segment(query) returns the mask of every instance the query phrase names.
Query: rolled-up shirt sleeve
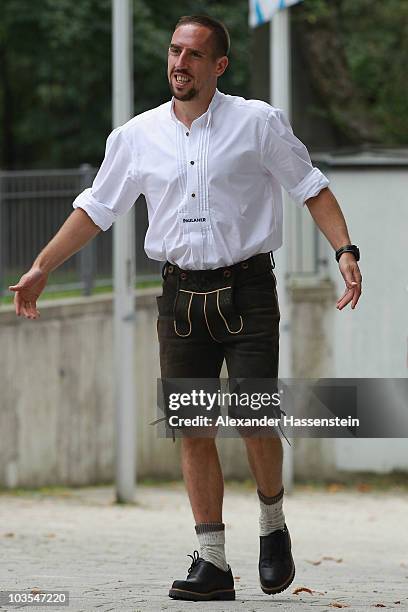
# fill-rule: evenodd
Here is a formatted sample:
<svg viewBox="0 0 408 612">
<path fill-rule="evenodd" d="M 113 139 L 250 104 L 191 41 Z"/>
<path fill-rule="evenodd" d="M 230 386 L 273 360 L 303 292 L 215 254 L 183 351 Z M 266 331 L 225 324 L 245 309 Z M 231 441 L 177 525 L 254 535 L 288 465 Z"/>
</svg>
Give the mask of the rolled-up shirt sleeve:
<svg viewBox="0 0 408 612">
<path fill-rule="evenodd" d="M 268 116 L 262 138 L 261 150 L 262 154 L 262 161 L 265 168 L 282 185 L 289 195 L 300 207 L 304 205 L 307 199 L 317 195 L 321 190 L 329 185 L 329 179 L 317 168 L 313 166 L 307 148 L 295 135 L 283 111 L 273 108 Z"/>
<path fill-rule="evenodd" d="M 91 187 L 86 189 L 76 197 L 73 203 L 74 208 L 82 208 L 99 228 L 105 231 L 110 228 L 115 219 L 129 211 L 141 193 L 138 187 L 137 169 L 135 162 L 135 156 L 120 126 L 110 134 L 106 143 L 105 156 Z"/>
</svg>

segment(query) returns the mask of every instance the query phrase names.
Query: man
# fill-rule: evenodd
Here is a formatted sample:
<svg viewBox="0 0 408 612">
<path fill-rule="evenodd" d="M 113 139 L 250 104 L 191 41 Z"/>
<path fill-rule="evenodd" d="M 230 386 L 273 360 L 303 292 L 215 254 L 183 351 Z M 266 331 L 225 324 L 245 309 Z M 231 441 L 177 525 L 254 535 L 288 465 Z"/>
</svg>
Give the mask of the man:
<svg viewBox="0 0 408 612">
<path fill-rule="evenodd" d="M 168 52 L 168 78 L 173 100 L 134 118 L 110 134 L 103 162 L 93 184 L 75 199 L 74 211 L 17 285 L 13 286 L 17 314 L 33 320 L 38 317 L 37 302 L 51 272 L 98 233 L 109 228 L 116 217 L 129 210 L 141 192 L 146 196 L 149 218 L 145 247 L 150 258 L 167 261 L 163 270 L 163 295 L 158 298 L 161 373 L 163 378 L 218 378 L 224 358 L 231 378 L 278 378 L 278 337 L 279 315 L 271 253 L 282 245 L 282 185 L 300 206 L 307 205 L 310 213 L 335 250 L 346 288 L 336 307 L 341 310 L 348 304 L 355 308 L 361 292 L 361 277 L 357 263 L 359 250 L 351 244 L 343 215 L 321 172 L 312 166 L 307 150 L 294 135 L 283 113 L 263 102 L 224 95 L 217 90 L 217 81 L 228 67 L 229 35 L 224 25 L 210 17 L 192 16 L 179 19 Z M 175 580 L 169 594 L 176 599 L 205 600 L 235 599 L 233 575 L 225 557 L 222 512 L 223 480 L 214 437 L 182 437 L 182 469 L 196 525 L 201 554 L 195 551 L 187 580 Z M 295 571 L 289 534 L 283 513 L 282 444 L 279 437 L 243 436 L 258 491 L 260 507 L 260 545 L 259 572 L 262 591 L 269 594 L 281 592 L 291 584 Z"/>
</svg>

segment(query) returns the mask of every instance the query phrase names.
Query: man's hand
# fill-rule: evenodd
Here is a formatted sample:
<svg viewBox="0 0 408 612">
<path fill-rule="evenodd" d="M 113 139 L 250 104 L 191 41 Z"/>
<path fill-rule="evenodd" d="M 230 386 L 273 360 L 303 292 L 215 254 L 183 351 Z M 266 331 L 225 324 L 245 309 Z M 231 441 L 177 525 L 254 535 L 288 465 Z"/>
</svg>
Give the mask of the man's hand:
<svg viewBox="0 0 408 612">
<path fill-rule="evenodd" d="M 37 319 L 40 314 L 37 308 L 36 302 L 43 290 L 47 282 L 48 276 L 38 267 L 33 266 L 27 273 L 22 276 L 17 284 L 9 287 L 9 290 L 15 292 L 14 301 L 16 314 L 19 316 L 23 315 L 26 319 Z"/>
<path fill-rule="evenodd" d="M 319 228 L 326 237 L 336 252 L 341 246 L 352 244 L 348 232 L 345 220 L 339 204 L 329 188 L 325 188 L 320 191 L 318 195 L 308 199 L 306 202 L 312 217 Z M 339 269 L 345 281 L 346 289 L 344 293 L 339 299 L 336 304 L 337 309 L 342 310 L 345 306 L 351 302 L 351 308 L 354 309 L 361 295 L 361 287 L 362 277 L 356 260 L 353 254 L 349 252 L 345 252 L 340 256 L 339 263 Z"/>
<path fill-rule="evenodd" d="M 352 253 L 343 253 L 339 260 L 339 269 L 345 281 L 346 289 L 343 295 L 339 299 L 336 304 L 337 309 L 342 310 L 351 300 L 351 308 L 354 309 L 361 295 L 361 288 L 362 278 L 357 261 Z"/>
<path fill-rule="evenodd" d="M 8 288 L 15 293 L 14 303 L 17 316 L 22 315 L 29 319 L 37 319 L 39 315 L 36 303 L 48 280 L 48 275 L 70 257 L 84 246 L 101 231 L 84 210 L 78 208 L 72 212 L 57 233 L 40 253 L 27 273 L 22 276 L 17 284 Z"/>
</svg>

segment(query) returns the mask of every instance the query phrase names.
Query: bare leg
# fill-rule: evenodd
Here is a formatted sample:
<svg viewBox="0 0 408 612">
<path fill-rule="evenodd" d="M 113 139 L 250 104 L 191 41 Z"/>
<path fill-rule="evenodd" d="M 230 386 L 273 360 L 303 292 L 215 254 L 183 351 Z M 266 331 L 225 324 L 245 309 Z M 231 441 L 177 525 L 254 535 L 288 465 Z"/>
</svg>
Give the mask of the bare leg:
<svg viewBox="0 0 408 612">
<path fill-rule="evenodd" d="M 277 495 L 282 490 L 282 473 L 283 451 L 282 442 L 279 437 L 244 437 L 249 463 L 258 488 L 264 495 L 269 497 Z"/>
<path fill-rule="evenodd" d="M 194 517 L 196 524 L 212 522 L 222 523 L 222 510 L 224 487 L 223 478 L 216 445 L 214 438 L 182 438 L 181 454 L 183 475 Z"/>
</svg>

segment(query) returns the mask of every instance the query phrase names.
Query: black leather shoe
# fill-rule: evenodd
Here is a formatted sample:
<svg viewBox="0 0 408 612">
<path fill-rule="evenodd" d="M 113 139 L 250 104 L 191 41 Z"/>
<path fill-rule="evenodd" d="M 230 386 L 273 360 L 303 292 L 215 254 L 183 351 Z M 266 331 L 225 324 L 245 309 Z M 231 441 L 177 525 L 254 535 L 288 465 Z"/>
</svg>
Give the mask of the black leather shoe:
<svg viewBox="0 0 408 612">
<path fill-rule="evenodd" d="M 295 567 L 291 551 L 291 539 L 286 524 L 284 528 L 273 532 L 267 536 L 260 536 L 260 545 L 259 568 L 260 582 L 262 591 L 267 594 L 273 594 L 283 592 L 292 582 L 295 575 Z"/>
<path fill-rule="evenodd" d="M 198 551 L 194 551 L 193 555 L 187 555 L 192 558 L 192 563 L 188 571 L 188 575 L 186 580 L 175 580 L 169 592 L 169 596 L 174 599 L 196 601 L 225 600 L 235 600 L 234 581 L 230 567 L 227 572 L 220 569 L 211 563 L 199 557 Z"/>
</svg>

